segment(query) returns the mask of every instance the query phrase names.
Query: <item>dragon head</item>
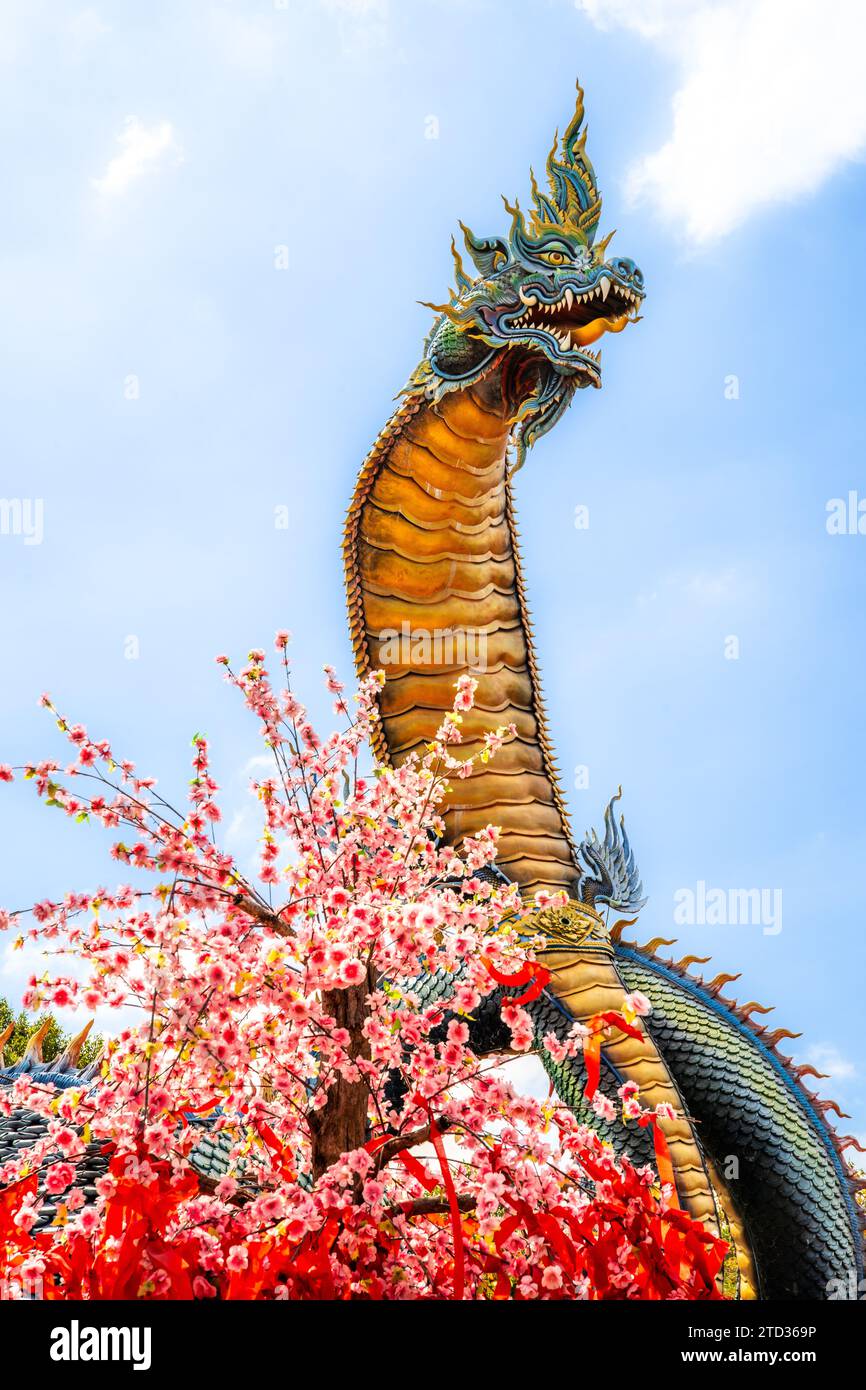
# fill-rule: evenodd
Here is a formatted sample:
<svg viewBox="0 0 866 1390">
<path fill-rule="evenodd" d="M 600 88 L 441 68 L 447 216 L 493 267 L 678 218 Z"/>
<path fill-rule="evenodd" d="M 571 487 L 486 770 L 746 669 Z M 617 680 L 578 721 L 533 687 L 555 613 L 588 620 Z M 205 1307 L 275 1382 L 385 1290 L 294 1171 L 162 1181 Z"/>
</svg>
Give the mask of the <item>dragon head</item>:
<svg viewBox="0 0 866 1390">
<path fill-rule="evenodd" d="M 425 345 L 425 355 L 407 390 L 423 389 L 435 397 L 484 375 L 497 355 L 503 355 L 510 381 L 534 379 L 532 390 L 523 392 L 516 443 L 526 446 L 553 424 L 578 387 L 601 385 L 601 351 L 593 346 L 606 333 L 617 333 L 638 317 L 645 292 L 642 272 L 630 258 L 605 256 L 613 233 L 595 244 L 602 203 L 592 165 L 586 155 L 583 92 L 578 84 L 575 113 L 560 143 L 557 135 L 547 160 L 548 192 L 541 192 L 532 173 L 533 207 L 528 220 L 518 205 L 504 201 L 512 220 L 508 238 L 479 238 L 461 223 L 467 251 L 478 274 L 470 276 L 452 239 L 457 284 L 447 304 L 427 304 L 440 314 Z"/>
</svg>

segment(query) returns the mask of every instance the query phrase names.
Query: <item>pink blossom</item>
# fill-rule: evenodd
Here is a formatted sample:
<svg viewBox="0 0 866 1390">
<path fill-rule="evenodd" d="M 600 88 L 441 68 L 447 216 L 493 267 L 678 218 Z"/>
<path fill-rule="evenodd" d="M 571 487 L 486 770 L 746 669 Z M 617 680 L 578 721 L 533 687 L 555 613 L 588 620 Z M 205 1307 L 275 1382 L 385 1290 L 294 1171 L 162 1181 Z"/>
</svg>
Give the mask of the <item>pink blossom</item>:
<svg viewBox="0 0 866 1390">
<path fill-rule="evenodd" d="M 366 969 L 360 961 L 354 960 L 348 960 L 341 963 L 339 974 L 342 981 L 346 984 L 351 986 L 361 984 L 366 978 Z"/>
<path fill-rule="evenodd" d="M 652 1005 L 648 998 L 639 991 L 635 991 L 625 995 L 624 999 L 625 1007 L 634 1015 L 641 1017 L 649 1015 L 652 1011 Z"/>
<path fill-rule="evenodd" d="M 611 1100 L 600 1091 L 598 1091 L 593 1098 L 592 1107 L 594 1113 L 604 1120 L 610 1122 L 615 1118 L 616 1113 L 615 1108 Z"/>
<path fill-rule="evenodd" d="M 56 1195 L 62 1192 L 74 1182 L 75 1176 L 75 1171 L 72 1165 L 67 1163 L 56 1163 L 47 1168 L 44 1180 L 46 1190 L 49 1194 Z"/>
<path fill-rule="evenodd" d="M 232 1272 L 241 1272 L 248 1267 L 249 1257 L 246 1247 L 242 1245 L 233 1245 L 229 1251 L 226 1260 L 226 1268 Z"/>
</svg>

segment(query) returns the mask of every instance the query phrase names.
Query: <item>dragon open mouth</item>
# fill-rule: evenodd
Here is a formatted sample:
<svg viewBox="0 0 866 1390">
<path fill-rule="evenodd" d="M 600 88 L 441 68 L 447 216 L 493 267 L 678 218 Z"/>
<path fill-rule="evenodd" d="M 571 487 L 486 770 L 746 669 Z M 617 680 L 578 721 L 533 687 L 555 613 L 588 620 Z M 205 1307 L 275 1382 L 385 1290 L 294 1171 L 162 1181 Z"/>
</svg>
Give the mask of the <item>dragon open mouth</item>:
<svg viewBox="0 0 866 1390">
<path fill-rule="evenodd" d="M 596 285 L 589 289 L 576 291 L 567 286 L 558 299 L 550 302 L 521 288 L 518 295 L 524 307 L 521 313 L 509 318 L 508 329 L 512 334 L 543 333 L 553 338 L 563 353 L 577 352 L 597 362 L 600 354 L 587 351 L 588 345 L 596 341 L 606 332 L 620 332 L 628 322 L 636 320 L 642 299 L 635 291 L 614 282 L 607 276 L 602 276 Z"/>
<path fill-rule="evenodd" d="M 553 349 L 557 357 L 566 357 L 575 363 L 588 363 L 590 368 L 598 368 L 602 351 L 594 352 L 588 347 L 604 334 L 619 334 L 628 323 L 637 321 L 643 295 L 603 274 L 597 283 L 586 289 L 565 287 L 556 300 L 544 300 L 544 291 L 533 293 L 522 287 L 517 291 L 522 306 L 520 311 L 513 310 L 503 318 L 502 327 L 506 336 Z"/>
</svg>

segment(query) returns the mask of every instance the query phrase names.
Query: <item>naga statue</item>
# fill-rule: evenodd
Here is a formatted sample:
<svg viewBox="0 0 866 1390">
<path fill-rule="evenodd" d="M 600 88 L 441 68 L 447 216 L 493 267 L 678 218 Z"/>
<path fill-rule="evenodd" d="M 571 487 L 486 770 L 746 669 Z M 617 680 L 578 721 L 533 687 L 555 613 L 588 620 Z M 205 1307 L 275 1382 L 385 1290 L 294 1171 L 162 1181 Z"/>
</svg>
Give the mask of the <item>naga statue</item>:
<svg viewBox="0 0 866 1390">
<path fill-rule="evenodd" d="M 818 1100 L 801 1081 L 819 1073 L 778 1053 L 779 1040 L 798 1035 L 753 1021 L 770 1010 L 752 1001 L 740 1007 L 720 993 L 737 975 L 721 974 L 707 982 L 687 970 L 707 958 L 659 959 L 660 936 L 641 947 L 621 935 L 646 902 L 631 847 L 612 800 L 604 812 L 604 831 L 574 844 L 548 733 L 518 548 L 512 479 L 533 444 L 560 419 L 578 389 L 601 386 L 601 353 L 591 345 L 639 318 L 645 294 L 643 275 L 632 259 L 606 256 L 610 237 L 595 241 L 602 203 L 585 146 L 583 95 L 579 87 L 575 115 L 547 158 L 547 192 L 532 179 L 533 205 L 528 221 L 515 203 L 508 237 L 479 238 L 462 227 L 475 274 L 468 274 L 452 241 L 457 286 L 438 313 L 417 368 L 362 467 L 348 515 L 344 546 L 351 632 L 359 674 L 384 670 L 375 754 L 396 765 L 432 739 L 451 705 L 458 676 L 477 678 L 476 704 L 463 718 L 464 751 L 479 752 L 485 732 L 514 725 L 495 758 L 452 785 L 443 808 L 447 839 L 453 844 L 491 824 L 500 828 L 496 873 L 519 886 L 533 937 L 543 935 L 546 987 L 525 1005 L 534 1019 L 536 1050 L 561 1101 L 636 1163 L 653 1162 L 651 1131 L 598 1115 L 586 1099 L 583 1060 L 556 1061 L 542 1041 L 605 1014 L 622 1017 L 625 994 L 643 993 L 653 1010 L 627 1032 L 612 1024 L 601 1051 L 599 1089 L 615 1117 L 618 1087 L 632 1081 L 647 1107 L 666 1102 L 660 1119 L 678 1202 L 732 1247 L 724 1286 L 741 1298 L 822 1299 L 864 1277 L 858 1184 L 846 1168 L 842 1150 L 854 1139 L 838 1139 L 825 1115 L 836 1103 Z M 91 1081 L 97 1068 L 77 1066 L 87 1029 L 52 1063 L 41 1060 L 45 1022 L 18 1063 L 4 1067 L 0 1034 L 0 1088 L 24 1074 L 63 1089 Z M 471 1043 L 481 1055 L 507 1052 L 510 1034 L 501 1021 L 501 989 L 475 1013 Z M 44 1132 L 47 1121 L 25 1108 L 0 1120 L 0 1160 L 11 1159 Z M 191 1162 L 204 1177 L 220 1177 L 231 1143 L 193 1115 L 199 1134 Z M 88 1197 L 107 1160 L 99 1144 L 89 1144 L 83 1174 Z M 414 986 L 421 996 L 451 995 L 454 979 L 431 975 Z M 51 1222 L 55 1210 L 46 1202 L 39 1223 Z"/>
<path fill-rule="evenodd" d="M 672 1117 L 661 1121 L 681 1206 L 732 1245 L 728 1284 L 740 1298 L 824 1299 L 835 1281 L 862 1277 L 863 1258 L 857 1184 L 846 1168 L 841 1141 L 825 1118 L 836 1103 L 818 1100 L 802 1083 L 804 1074 L 821 1074 L 778 1053 L 779 1040 L 799 1035 L 752 1020 L 770 1011 L 753 1001 L 739 1007 L 720 993 L 736 974 L 694 979 L 687 968 L 706 959 L 690 955 L 677 963 L 657 957 L 661 937 L 642 947 L 622 939 L 623 920 L 610 924 L 610 912 L 633 918 L 645 901 L 625 827 L 608 804 L 602 837 L 594 833 L 574 844 L 547 727 L 519 552 L 512 479 L 531 446 L 560 420 L 578 389 L 601 386 L 601 351 L 591 345 L 639 318 L 645 295 L 644 277 L 633 259 L 607 255 L 610 236 L 596 242 L 602 202 L 586 146 L 583 95 L 579 85 L 575 113 L 547 159 L 547 189 L 533 178 L 530 215 L 505 201 L 512 222 L 507 235 L 481 238 L 460 223 L 475 274 L 468 272 L 452 239 L 456 286 L 437 314 L 418 365 L 360 471 L 343 541 L 350 627 L 359 675 L 384 670 L 376 755 L 396 765 L 430 741 L 452 704 L 455 681 L 467 673 L 478 679 L 475 706 L 462 717 L 465 752 L 479 751 L 485 733 L 509 724 L 515 729 L 493 761 L 452 784 L 443 807 L 447 839 L 453 844 L 491 824 L 499 827 L 497 870 L 520 887 L 534 931 L 545 934 L 548 986 L 531 1004 L 537 1051 L 561 1100 L 637 1163 L 653 1161 L 648 1130 L 598 1118 L 584 1099 L 585 1071 L 580 1060 L 557 1064 L 541 1040 L 608 1012 L 622 1012 L 625 993 L 642 992 L 653 1008 L 631 1037 L 613 1026 L 602 1048 L 601 1091 L 616 1103 L 616 1089 L 631 1080 L 648 1106 L 667 1101 Z M 495 995 L 474 1021 L 473 1045 L 481 1052 L 506 1051 Z M 567 894 L 566 906 L 535 907 L 537 892 Z M 424 986 L 435 997 L 436 976 Z"/>
</svg>

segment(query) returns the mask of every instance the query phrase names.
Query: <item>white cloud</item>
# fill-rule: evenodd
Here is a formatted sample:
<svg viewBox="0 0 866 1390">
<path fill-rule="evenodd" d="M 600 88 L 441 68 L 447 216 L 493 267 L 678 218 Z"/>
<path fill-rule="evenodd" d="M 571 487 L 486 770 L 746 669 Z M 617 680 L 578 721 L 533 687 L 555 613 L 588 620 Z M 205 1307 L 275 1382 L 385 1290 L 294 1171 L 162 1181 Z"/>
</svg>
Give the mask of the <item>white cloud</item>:
<svg viewBox="0 0 866 1390">
<path fill-rule="evenodd" d="M 853 1062 L 841 1054 L 834 1044 L 827 1043 L 818 1043 L 807 1050 L 807 1060 L 820 1071 L 828 1074 L 828 1079 L 836 1081 L 854 1078 L 857 1074 L 857 1069 Z"/>
<path fill-rule="evenodd" d="M 622 26 L 631 28 L 648 38 L 657 37 L 689 17 L 701 6 L 702 0 L 643 0 L 637 5 L 634 0 L 575 0 L 578 9 L 582 10 L 601 30 Z"/>
<path fill-rule="evenodd" d="M 672 102 L 672 131 L 663 145 L 638 159 L 628 177 L 627 192 L 633 202 L 650 202 L 665 219 L 680 227 L 693 244 L 704 244 L 727 234 L 765 206 L 812 196 L 834 172 L 866 150 L 866 86 L 862 72 L 862 53 L 866 44 L 866 7 L 861 0 L 837 0 L 817 8 L 813 0 L 648 0 L 639 6 L 632 0 L 576 0 L 577 7 L 600 28 L 625 27 L 641 35 L 676 63 L 680 80 Z"/>
<path fill-rule="evenodd" d="M 128 116 L 124 124 L 124 129 L 116 139 L 122 150 L 109 161 L 102 177 L 91 180 L 94 188 L 105 198 L 115 198 L 123 195 L 129 187 L 147 173 L 158 169 L 166 156 L 173 156 L 175 164 L 183 161 L 183 152 L 175 137 L 172 124 L 165 120 L 148 127 L 133 116 Z"/>
<path fill-rule="evenodd" d="M 13 940 L 9 940 L 5 943 L 0 963 L 0 975 L 12 979 L 23 988 L 24 983 L 33 973 L 38 975 L 46 971 L 45 951 L 37 947 L 30 941 L 25 939 L 23 946 L 16 948 Z M 30 927 L 25 918 L 25 930 Z"/>
</svg>

